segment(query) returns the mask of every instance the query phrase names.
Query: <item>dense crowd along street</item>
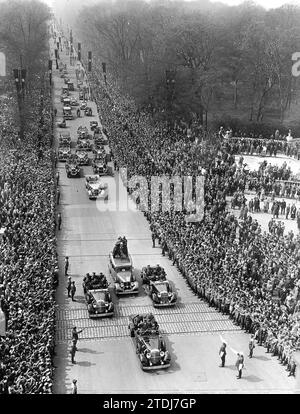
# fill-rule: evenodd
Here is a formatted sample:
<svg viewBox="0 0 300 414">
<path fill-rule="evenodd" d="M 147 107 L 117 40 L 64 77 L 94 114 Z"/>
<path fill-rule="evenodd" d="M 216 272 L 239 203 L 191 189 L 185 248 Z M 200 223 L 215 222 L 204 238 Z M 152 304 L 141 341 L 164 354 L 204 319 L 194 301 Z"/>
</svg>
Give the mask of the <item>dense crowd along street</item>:
<svg viewBox="0 0 300 414">
<path fill-rule="evenodd" d="M 17 96 L 9 85 L 0 102 L 0 295 L 1 321 L 0 350 L 0 394 L 127 393 L 275 392 L 282 393 L 298 392 L 300 337 L 299 301 L 300 297 L 300 166 L 298 141 L 291 129 L 275 130 L 272 135 L 224 126 L 213 131 L 191 131 L 185 123 L 168 123 L 141 109 L 133 99 L 123 93 L 109 73 L 103 76 L 103 67 L 80 58 L 71 43 L 69 29 L 54 19 L 45 28 L 47 56 L 40 56 L 41 64 L 31 82 L 38 84 L 34 92 L 26 91 L 28 108 L 22 109 L 20 86 L 16 80 Z M 168 197 L 163 196 L 164 187 L 153 193 L 152 179 L 166 179 L 190 177 L 202 179 L 204 199 L 200 202 L 194 187 L 187 193 L 180 192 L 180 208 L 176 208 L 176 186 L 168 188 Z M 52 63 L 50 75 L 44 70 L 49 58 Z M 17 106 L 21 112 L 18 119 L 13 115 Z"/>
</svg>

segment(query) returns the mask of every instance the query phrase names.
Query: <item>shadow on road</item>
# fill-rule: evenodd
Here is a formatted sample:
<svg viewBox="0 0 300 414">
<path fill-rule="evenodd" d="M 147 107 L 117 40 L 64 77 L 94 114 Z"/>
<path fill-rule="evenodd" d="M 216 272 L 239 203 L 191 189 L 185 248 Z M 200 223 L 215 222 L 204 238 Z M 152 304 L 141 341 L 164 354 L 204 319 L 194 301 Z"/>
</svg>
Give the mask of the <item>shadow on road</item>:
<svg viewBox="0 0 300 414">
<path fill-rule="evenodd" d="M 247 376 L 241 377 L 250 382 L 259 382 L 263 381 L 262 379 L 254 375 L 251 375 Z"/>
<path fill-rule="evenodd" d="M 259 356 L 253 356 L 253 358 L 263 361 L 269 361 L 272 359 L 262 355 Z"/>
<path fill-rule="evenodd" d="M 94 350 L 86 348 L 78 348 L 78 352 L 86 353 L 97 354 L 104 354 L 104 352 L 98 352 Z"/>
<path fill-rule="evenodd" d="M 88 361 L 80 361 L 82 362 L 77 362 L 77 365 L 84 367 L 90 367 L 97 364 L 93 363 L 92 363 Z"/>
</svg>

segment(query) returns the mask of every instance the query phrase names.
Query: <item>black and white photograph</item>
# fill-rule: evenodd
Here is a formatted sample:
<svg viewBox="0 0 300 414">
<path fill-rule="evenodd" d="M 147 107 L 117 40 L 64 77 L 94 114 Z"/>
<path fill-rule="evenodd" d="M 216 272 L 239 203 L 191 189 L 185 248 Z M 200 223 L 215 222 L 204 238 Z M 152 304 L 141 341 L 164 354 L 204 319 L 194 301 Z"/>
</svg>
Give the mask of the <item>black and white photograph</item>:
<svg viewBox="0 0 300 414">
<path fill-rule="evenodd" d="M 70 395 L 75 404 L 84 393 L 100 399 L 93 409 L 120 409 L 133 412 L 139 409 L 200 409 L 203 396 L 300 395 L 300 0 L 0 0 L 0 397 L 9 394 Z"/>
</svg>

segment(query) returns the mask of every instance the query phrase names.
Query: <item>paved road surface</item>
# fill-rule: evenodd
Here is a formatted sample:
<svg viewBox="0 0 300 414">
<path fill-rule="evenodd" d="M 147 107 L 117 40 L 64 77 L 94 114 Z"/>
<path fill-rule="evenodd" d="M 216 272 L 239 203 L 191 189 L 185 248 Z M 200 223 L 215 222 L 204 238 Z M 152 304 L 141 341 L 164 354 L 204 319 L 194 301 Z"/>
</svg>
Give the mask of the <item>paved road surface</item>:
<svg viewBox="0 0 300 414">
<path fill-rule="evenodd" d="M 220 368 L 218 352 L 221 342 L 219 335 L 221 333 L 233 348 L 247 353 L 249 336 L 243 333 L 226 317 L 209 307 L 195 296 L 183 278 L 167 258 L 161 256 L 161 248 L 152 248 L 151 236 L 147 222 L 142 213 L 133 208 L 128 211 L 104 211 L 103 201 L 90 201 L 85 191 L 83 174 L 91 173 L 91 166 L 82 168 L 82 178 L 67 179 L 64 164 L 59 162 L 57 166 L 60 176 L 60 184 L 61 196 L 59 210 L 62 214 L 62 229 L 57 233 L 60 270 L 60 280 L 57 295 L 57 341 L 55 362 L 56 368 L 54 387 L 54 393 L 70 393 L 73 378 L 78 379 L 78 393 L 161 393 L 238 392 L 244 393 L 259 392 L 292 392 L 295 382 L 293 378 L 287 378 L 284 368 L 261 347 L 255 349 L 255 358 L 246 362 L 245 376 L 242 380 L 236 380 L 235 355 L 229 352 L 227 368 Z M 176 288 L 179 297 L 178 304 L 174 309 L 153 309 L 150 300 L 141 288 L 137 297 L 133 296 L 118 298 L 111 291 L 116 310 L 114 318 L 104 320 L 90 320 L 88 316 L 81 284 L 85 272 L 102 271 L 107 275 L 107 257 L 119 235 L 126 235 L 129 248 L 138 278 L 140 269 L 147 264 L 160 264 L 165 268 L 169 278 Z M 143 372 L 140 368 L 132 341 L 127 332 L 128 317 L 130 313 L 152 311 L 156 316 L 162 330 L 166 335 L 166 341 L 172 357 L 172 366 L 167 371 Z M 63 261 L 67 254 L 70 260 L 70 268 L 69 272 L 77 287 L 76 302 L 72 302 L 66 296 L 66 278 L 63 273 Z M 74 365 L 70 360 L 71 329 L 74 325 L 83 330 L 80 337 Z M 79 124 L 88 126 L 91 119 L 99 120 L 97 115 L 66 121 L 74 142 Z M 62 106 L 59 97 L 63 81 L 59 76 L 58 71 L 54 70 L 53 77 L 55 89 L 55 105 L 58 110 L 58 118 L 62 117 Z M 115 181 L 115 177 L 107 177 L 106 181 L 111 190 Z M 75 68 L 68 65 L 69 72 L 75 85 Z M 69 58 L 62 53 L 64 63 L 69 63 Z M 89 103 L 96 115 L 96 108 L 93 102 Z M 76 90 L 72 95 L 79 96 Z"/>
</svg>

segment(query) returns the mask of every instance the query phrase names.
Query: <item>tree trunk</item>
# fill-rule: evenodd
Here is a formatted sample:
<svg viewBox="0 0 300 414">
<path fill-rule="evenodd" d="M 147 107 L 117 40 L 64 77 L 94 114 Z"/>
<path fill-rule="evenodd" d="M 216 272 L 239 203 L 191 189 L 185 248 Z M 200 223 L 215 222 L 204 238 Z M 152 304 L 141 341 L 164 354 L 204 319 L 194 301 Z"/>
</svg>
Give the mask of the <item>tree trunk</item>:
<svg viewBox="0 0 300 414">
<path fill-rule="evenodd" d="M 237 109 L 238 92 L 238 82 L 236 79 L 234 82 L 234 109 Z"/>
</svg>

